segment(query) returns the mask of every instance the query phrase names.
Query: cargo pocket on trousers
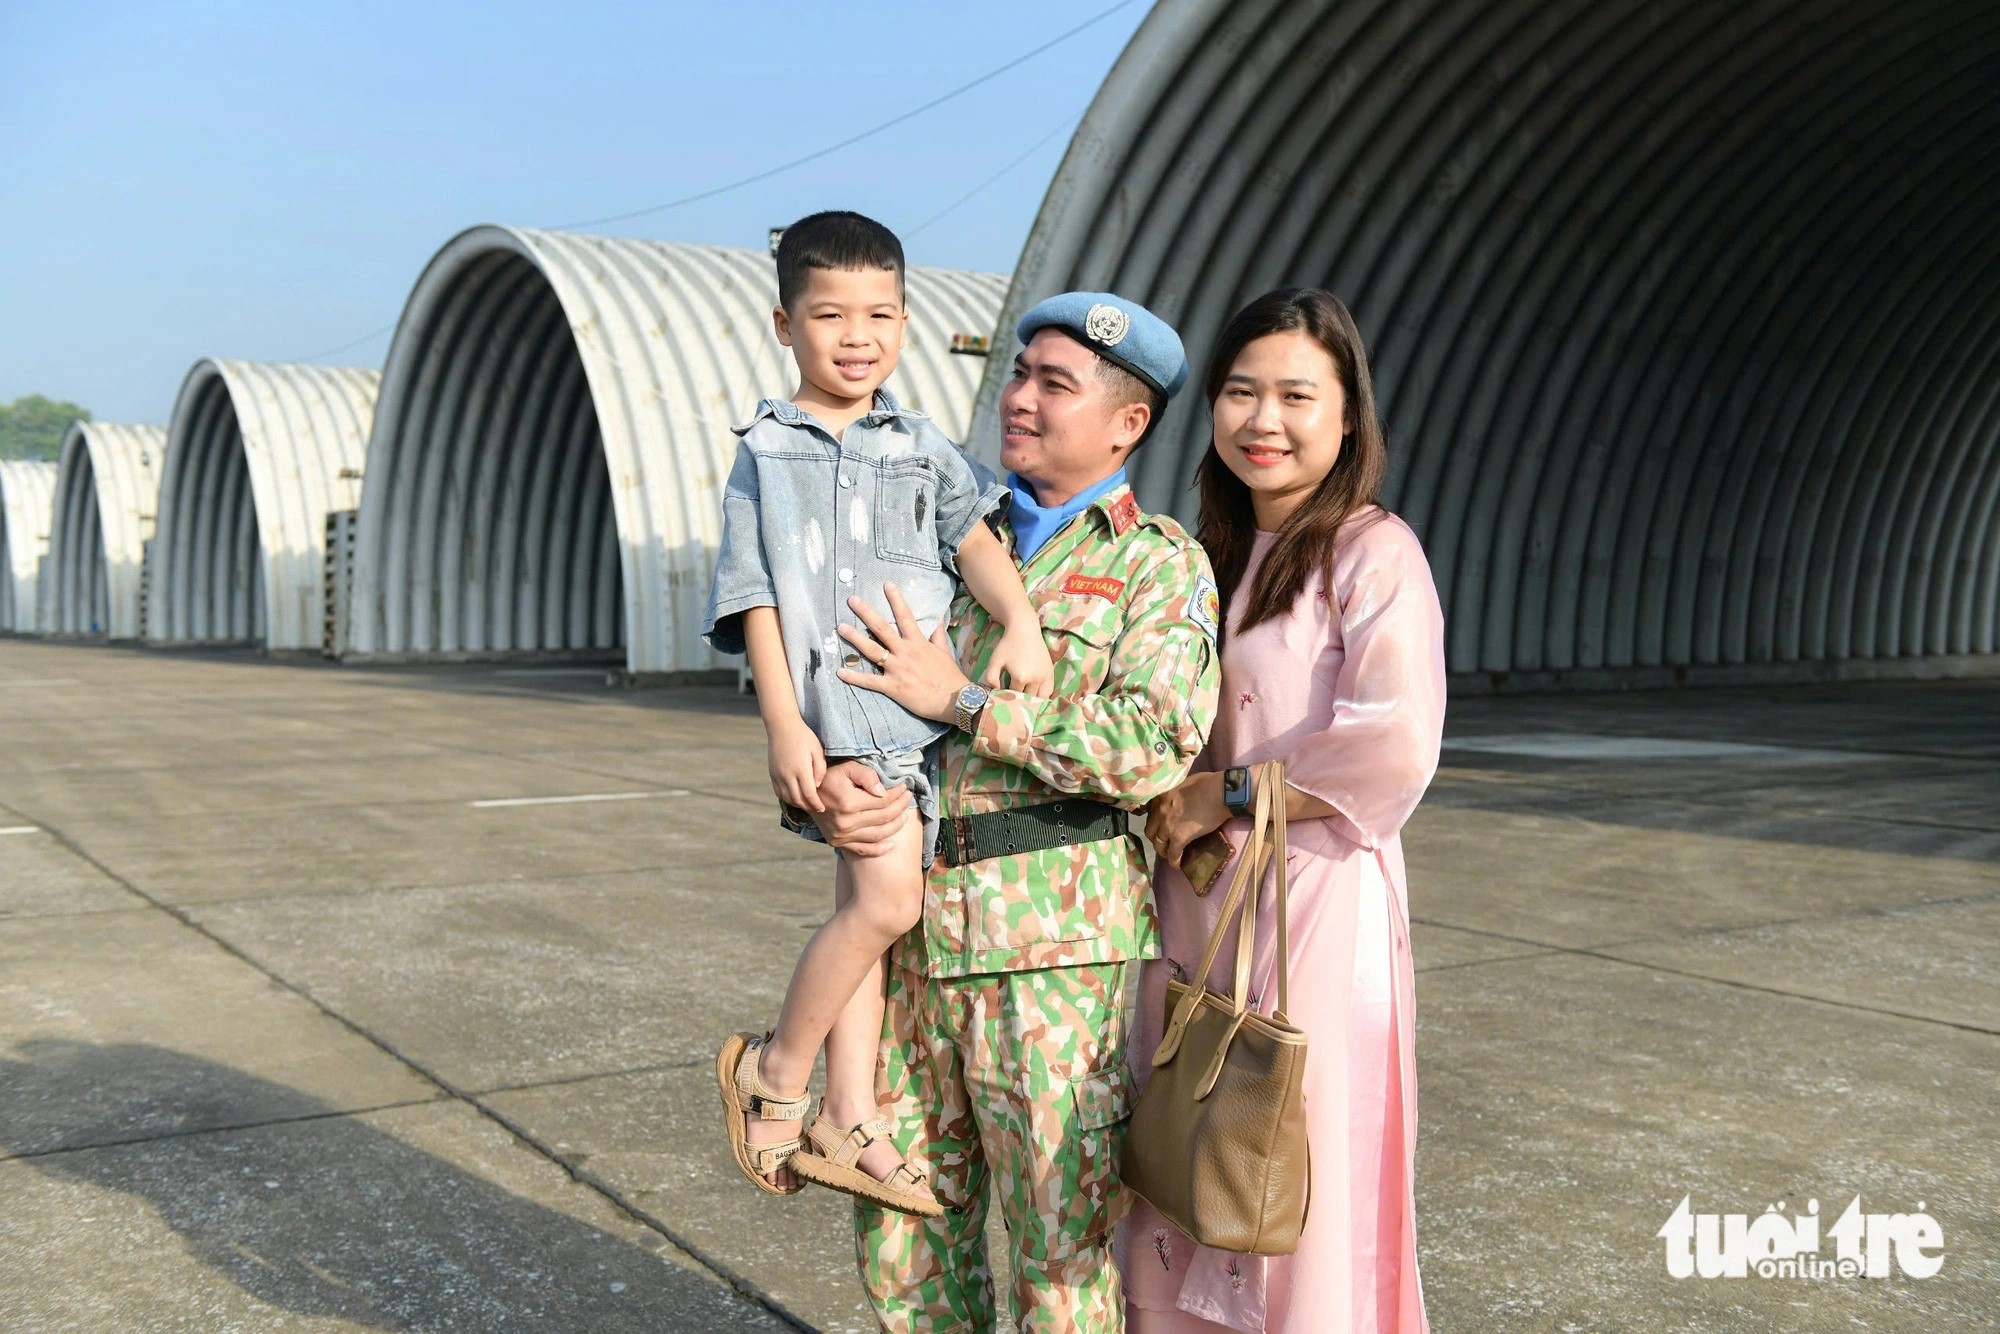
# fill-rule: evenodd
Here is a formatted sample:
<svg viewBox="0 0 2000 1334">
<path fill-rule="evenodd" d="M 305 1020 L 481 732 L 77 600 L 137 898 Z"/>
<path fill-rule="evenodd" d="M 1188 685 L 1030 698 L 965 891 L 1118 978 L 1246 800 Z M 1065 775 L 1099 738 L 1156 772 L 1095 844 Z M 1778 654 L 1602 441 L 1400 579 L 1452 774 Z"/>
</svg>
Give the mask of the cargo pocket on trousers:
<svg viewBox="0 0 2000 1334">
<path fill-rule="evenodd" d="M 1131 1087 L 1128 1069 L 1122 1064 L 1085 1075 L 1071 1084 L 1073 1151 L 1065 1154 L 1070 1169 L 1064 1172 L 1067 1199 L 1054 1200 L 1061 1231 L 1048 1239 L 1050 1259 L 1062 1259 L 1103 1242 L 1126 1211 L 1127 1194 L 1119 1182 L 1119 1160 L 1131 1107 Z"/>
</svg>

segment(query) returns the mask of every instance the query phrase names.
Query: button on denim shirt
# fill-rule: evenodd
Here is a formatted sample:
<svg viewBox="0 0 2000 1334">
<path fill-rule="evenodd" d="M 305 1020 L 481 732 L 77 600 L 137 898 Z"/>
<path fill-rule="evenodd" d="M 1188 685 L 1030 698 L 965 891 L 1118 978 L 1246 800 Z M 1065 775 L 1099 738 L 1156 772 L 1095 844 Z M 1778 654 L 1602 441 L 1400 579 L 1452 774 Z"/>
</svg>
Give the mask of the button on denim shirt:
<svg viewBox="0 0 2000 1334">
<path fill-rule="evenodd" d="M 723 499 L 724 533 L 702 634 L 715 651 L 734 654 L 746 651 L 741 613 L 758 605 L 778 607 L 784 647 L 801 713 L 829 756 L 892 755 L 920 749 L 948 730 L 948 725 L 911 714 L 882 694 L 848 685 L 835 675 L 839 668 L 875 671 L 837 632 L 838 626 L 862 624 L 846 603 L 855 594 L 887 614 L 883 583 L 896 582 L 926 635 L 947 618 L 956 589 L 956 551 L 975 525 L 1006 504 L 1008 493 L 988 469 L 964 453 L 923 413 L 900 406 L 886 391 L 878 391 L 871 412 L 849 425 L 840 439 L 789 400 L 764 399 L 746 426 L 736 428 L 740 443 Z"/>
</svg>

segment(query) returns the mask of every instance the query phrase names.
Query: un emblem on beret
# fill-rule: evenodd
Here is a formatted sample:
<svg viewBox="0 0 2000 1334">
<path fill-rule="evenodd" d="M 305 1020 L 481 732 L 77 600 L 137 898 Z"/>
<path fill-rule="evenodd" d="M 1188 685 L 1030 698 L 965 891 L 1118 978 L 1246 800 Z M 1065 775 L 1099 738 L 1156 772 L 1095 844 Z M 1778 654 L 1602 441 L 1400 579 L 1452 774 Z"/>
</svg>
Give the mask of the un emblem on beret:
<svg viewBox="0 0 2000 1334">
<path fill-rule="evenodd" d="M 1115 346 L 1126 336 L 1130 328 L 1130 317 L 1123 311 L 1113 306 L 1101 303 L 1090 306 L 1085 319 L 1085 333 L 1094 341 L 1106 346 Z"/>
</svg>

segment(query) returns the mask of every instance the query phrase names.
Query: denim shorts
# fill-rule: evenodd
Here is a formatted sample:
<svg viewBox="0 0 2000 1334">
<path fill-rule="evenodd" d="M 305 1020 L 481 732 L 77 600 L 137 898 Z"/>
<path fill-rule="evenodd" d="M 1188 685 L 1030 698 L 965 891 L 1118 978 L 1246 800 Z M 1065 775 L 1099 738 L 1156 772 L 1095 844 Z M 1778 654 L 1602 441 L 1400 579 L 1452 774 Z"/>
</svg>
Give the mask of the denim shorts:
<svg viewBox="0 0 2000 1334">
<path fill-rule="evenodd" d="M 932 864 L 939 829 L 938 776 L 938 747 L 934 744 L 923 749 L 890 755 L 828 756 L 828 766 L 849 760 L 866 765 L 879 776 L 885 788 L 901 783 L 911 789 L 921 821 L 921 864 L 927 871 Z M 809 812 L 781 803 L 781 824 L 808 840 L 822 843 L 826 841 Z"/>
</svg>

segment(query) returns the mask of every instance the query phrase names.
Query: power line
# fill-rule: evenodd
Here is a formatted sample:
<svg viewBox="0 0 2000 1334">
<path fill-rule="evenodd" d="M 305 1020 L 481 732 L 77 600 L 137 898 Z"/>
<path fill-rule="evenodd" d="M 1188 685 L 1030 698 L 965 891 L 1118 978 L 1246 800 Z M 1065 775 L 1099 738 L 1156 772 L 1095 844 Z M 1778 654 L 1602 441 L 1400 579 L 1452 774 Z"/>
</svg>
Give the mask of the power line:
<svg viewBox="0 0 2000 1334">
<path fill-rule="evenodd" d="M 395 329 L 396 322 L 391 323 L 340 345 L 308 356 L 296 359 L 301 362 L 314 362 L 361 345 Z"/>
<path fill-rule="evenodd" d="M 723 195 L 782 174 L 841 151 L 924 114 L 1032 60 L 1137 2 L 1133 0 L 1118 1 L 1046 42 L 910 110 L 822 149 L 726 184 L 652 206 L 591 219 L 554 225 L 551 230 L 578 230 L 660 213 Z M 904 235 L 914 235 L 938 221 L 991 186 L 1084 114 L 1080 111 L 1070 115 L 997 172 Z M 347 342 L 298 360 L 311 362 L 358 347 L 396 329 L 395 321 Z"/>
<path fill-rule="evenodd" d="M 559 224 L 554 230 L 578 230 L 655 214 L 705 200 L 754 184 L 833 154 L 919 116 L 1035 58 L 1137 1 L 1121 0 L 1039 46 L 919 106 L 843 140 L 806 155 L 724 185 L 718 186 L 656 205 L 581 221 Z"/>
<path fill-rule="evenodd" d="M 907 241 L 982 193 L 1028 159 L 1051 140 L 1078 121 L 1088 109 L 1087 105 L 1065 117 L 1027 149 L 970 190 L 902 235 L 903 239 Z"/>
</svg>

